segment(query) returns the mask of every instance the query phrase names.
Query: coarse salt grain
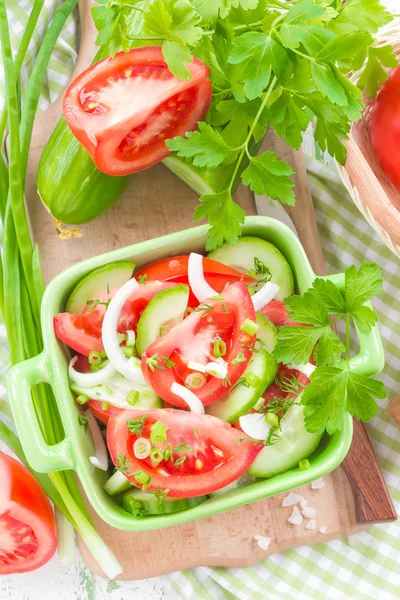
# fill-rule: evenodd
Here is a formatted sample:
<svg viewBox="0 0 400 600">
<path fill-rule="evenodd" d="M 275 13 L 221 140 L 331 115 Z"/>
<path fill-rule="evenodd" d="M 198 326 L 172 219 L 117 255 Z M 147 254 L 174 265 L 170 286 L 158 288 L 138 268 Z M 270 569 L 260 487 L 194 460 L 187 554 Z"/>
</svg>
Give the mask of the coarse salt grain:
<svg viewBox="0 0 400 600">
<path fill-rule="evenodd" d="M 258 545 L 261 549 L 266 550 L 268 549 L 271 541 L 271 538 L 269 537 L 258 535 L 256 535 L 254 536 L 258 543 Z"/>
<path fill-rule="evenodd" d="M 311 530 L 315 529 L 316 525 L 316 521 L 315 519 L 311 519 L 307 524 L 305 528 Z"/>
<path fill-rule="evenodd" d="M 327 530 L 327 526 L 325 524 L 323 527 L 322 525 L 319 529 L 319 532 L 323 534 L 325 534 Z"/>
<path fill-rule="evenodd" d="M 288 496 L 287 496 L 283 499 L 282 506 L 285 507 L 291 506 L 300 502 L 305 499 L 300 495 L 295 493 L 289 493 Z"/>
<path fill-rule="evenodd" d="M 288 519 L 288 522 L 294 525 L 299 525 L 303 522 L 303 518 L 297 506 L 294 506 L 293 509 L 292 513 Z"/>
<path fill-rule="evenodd" d="M 301 503 L 301 508 L 303 509 L 307 507 L 308 503 L 308 500 L 306 499 L 302 499 L 300 505 Z"/>
<path fill-rule="evenodd" d="M 322 478 L 320 478 L 312 482 L 311 483 L 311 488 L 314 489 L 322 489 L 325 485 L 325 483 Z"/>
<path fill-rule="evenodd" d="M 317 509 L 310 507 L 307 506 L 303 508 L 302 513 L 305 518 L 309 518 L 312 519 L 316 517 L 317 515 Z"/>
</svg>

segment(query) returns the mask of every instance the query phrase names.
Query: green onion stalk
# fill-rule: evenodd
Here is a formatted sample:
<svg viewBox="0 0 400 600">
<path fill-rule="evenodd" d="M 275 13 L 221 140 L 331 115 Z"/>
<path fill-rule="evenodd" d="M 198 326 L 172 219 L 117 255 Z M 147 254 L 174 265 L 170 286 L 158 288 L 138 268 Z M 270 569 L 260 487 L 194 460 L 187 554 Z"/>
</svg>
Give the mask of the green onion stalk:
<svg viewBox="0 0 400 600">
<path fill-rule="evenodd" d="M 49 60 L 57 40 L 68 17 L 76 7 L 77 0 L 65 0 L 48 27 L 34 65 L 22 107 L 20 112 L 19 83 L 20 69 L 45 0 L 36 0 L 33 7 L 15 59 L 13 61 L 6 10 L 5 0 L 0 0 L 0 37 L 6 88 L 6 104 L 0 119 L 0 143 L 8 124 L 8 156 L 0 151 L 0 216 L 3 226 L 3 252 L 0 258 L 0 309 L 8 334 L 11 363 L 15 364 L 37 355 L 44 348 L 40 324 L 40 307 L 44 289 L 44 282 L 40 264 L 38 247 L 32 245 L 25 206 L 24 195 L 29 149 L 36 112 Z M 115 557 L 102 540 L 95 529 L 71 471 L 42 474 L 32 471 L 17 435 L 0 419 L 0 437 L 36 477 L 58 511 L 59 537 L 69 537 L 61 540 L 60 547 L 69 547 L 70 554 L 72 545 L 65 519 L 76 529 L 99 564 L 111 579 L 123 571 Z M 42 384 L 32 390 L 33 401 L 44 439 L 51 445 L 63 439 L 64 433 L 54 395 L 50 389 Z M 11 417 L 9 406 L 3 400 L 0 404 L 0 415 Z M 65 517 L 60 522 L 60 513 Z"/>
</svg>

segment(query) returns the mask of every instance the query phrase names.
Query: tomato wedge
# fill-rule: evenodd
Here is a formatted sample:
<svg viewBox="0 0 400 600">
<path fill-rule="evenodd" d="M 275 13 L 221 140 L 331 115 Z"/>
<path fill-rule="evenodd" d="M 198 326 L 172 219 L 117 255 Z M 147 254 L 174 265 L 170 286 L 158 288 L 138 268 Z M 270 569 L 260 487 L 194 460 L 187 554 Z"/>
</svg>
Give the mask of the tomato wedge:
<svg viewBox="0 0 400 600">
<path fill-rule="evenodd" d="M 194 371 L 187 366 L 191 360 L 205 365 L 217 358 L 214 353 L 214 343 L 220 339 L 227 348 L 223 358 L 228 364 L 228 376 L 225 381 L 210 375 L 200 375 L 201 386 L 192 389 L 205 407 L 226 393 L 230 387 L 240 378 L 252 355 L 251 348 L 255 340 L 255 335 L 251 336 L 240 329 L 247 318 L 255 322 L 255 311 L 248 290 L 243 282 L 237 282 L 226 287 L 223 293 L 223 300 L 207 300 L 206 305 L 197 309 L 164 336 L 153 342 L 142 356 L 142 370 L 147 382 L 161 398 L 170 404 L 183 408 L 187 407 L 185 401 L 171 392 L 171 387 L 174 382 L 190 386 L 189 380 Z M 231 363 L 242 352 L 241 362 Z"/>
<path fill-rule="evenodd" d="M 288 312 L 285 307 L 283 302 L 273 299 L 267 305 L 260 309 L 260 312 L 268 317 L 269 320 L 276 326 L 285 326 L 283 325 L 292 326 L 290 325 L 306 326 L 303 324 L 294 322 L 290 317 Z"/>
<path fill-rule="evenodd" d="M 117 290 L 111 290 L 107 297 L 95 297 L 94 302 L 85 308 L 82 315 L 77 315 L 69 313 L 60 313 L 54 317 L 54 327 L 57 337 L 68 346 L 80 354 L 87 356 L 92 350 L 103 351 L 102 334 L 102 325 L 106 308 L 106 300 L 114 295 Z M 118 332 L 123 333 L 130 329 L 136 330 L 137 323 L 143 311 L 153 296 L 161 290 L 175 286 L 174 282 L 166 282 L 154 281 L 147 284 L 139 284 L 139 288 L 135 290 L 125 304 L 121 312 L 118 325 Z"/>
<path fill-rule="evenodd" d="M 211 85 L 208 75 L 209 70 L 197 57 L 187 66 L 192 78 L 184 81 L 177 78 L 169 71 L 160 46 L 135 48 L 127 52 L 119 52 L 113 58 L 107 57 L 81 73 L 69 86 L 64 95 L 63 112 L 71 131 L 91 156 L 99 170 L 107 174 L 116 176 L 127 175 L 148 168 L 168 156 L 170 152 L 165 143 L 165 139 L 182 136 L 188 131 L 196 129 L 198 121 L 203 120 L 211 101 Z"/>
<path fill-rule="evenodd" d="M 168 497 L 184 498 L 204 495 L 220 489 L 240 477 L 250 466 L 262 448 L 262 444 L 254 443 L 244 434 L 240 434 L 226 422 L 213 416 L 188 413 L 173 409 L 159 409 L 148 411 L 139 410 L 125 411 L 112 414 L 107 428 L 107 444 L 115 466 L 124 468 L 124 473 L 134 485 L 141 486 L 147 481 L 147 490 L 153 490 L 159 487 L 163 490 L 168 489 Z M 160 450 L 160 462 L 153 462 L 150 457 L 142 459 L 136 458 L 133 448 L 134 443 L 140 436 L 150 440 L 151 427 L 157 420 L 167 427 L 166 440 L 152 445 Z M 144 416 L 142 428 L 135 427 L 136 433 L 131 433 L 133 421 Z M 171 450 L 165 460 L 164 456 L 167 449 Z"/>
<path fill-rule="evenodd" d="M 145 277 L 146 280 L 172 281 L 176 283 L 184 283 L 189 285 L 188 274 L 188 263 L 189 255 L 182 255 L 174 257 L 163 259 L 147 266 L 138 271 L 135 275 L 136 278 Z M 204 275 L 206 280 L 213 289 L 218 293 L 222 292 L 226 285 L 238 281 L 244 281 L 247 285 L 255 282 L 256 280 L 248 275 L 232 268 L 217 261 L 204 257 L 203 262 Z M 191 291 L 188 302 L 188 307 L 196 307 L 200 303 Z"/>
<path fill-rule="evenodd" d="M 55 553 L 57 545 L 54 516 L 51 506 L 44 492 L 34 477 L 23 465 L 1 451 L 0 453 L 0 575 L 31 571 L 45 564 Z"/>
</svg>

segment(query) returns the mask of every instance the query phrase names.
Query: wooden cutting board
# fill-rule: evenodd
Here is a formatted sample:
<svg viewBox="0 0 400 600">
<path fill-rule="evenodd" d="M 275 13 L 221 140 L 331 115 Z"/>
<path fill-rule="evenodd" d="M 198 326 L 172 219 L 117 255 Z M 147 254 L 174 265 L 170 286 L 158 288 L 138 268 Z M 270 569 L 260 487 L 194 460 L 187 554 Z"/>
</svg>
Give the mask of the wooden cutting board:
<svg viewBox="0 0 400 600">
<path fill-rule="evenodd" d="M 309 505 L 318 509 L 316 530 L 305 530 L 305 521 L 302 526 L 293 526 L 287 521 L 292 509 L 281 507 L 283 494 L 191 523 L 157 531 L 132 533 L 116 530 L 106 524 L 89 508 L 98 531 L 123 565 L 124 571 L 119 579 L 140 579 L 200 565 L 242 567 L 256 563 L 269 555 L 291 547 L 325 541 L 349 535 L 358 531 L 368 523 L 395 519 L 396 515 L 364 428 L 360 425 L 356 429 L 347 467 L 355 495 L 343 469 L 339 468 L 324 478 L 325 488 L 313 491 L 309 484 L 295 491 L 308 499 Z M 135 176 L 122 198 L 108 214 L 82 228 L 82 237 L 61 240 L 50 217 L 41 204 L 36 191 L 35 179 L 38 162 L 44 147 L 61 113 L 60 99 L 36 120 L 31 146 L 26 194 L 33 236 L 39 242 L 42 265 L 47 281 L 66 267 L 80 260 L 123 246 L 192 226 L 193 211 L 198 201 L 197 195 L 160 164 Z M 314 269 L 321 274 L 324 267 L 313 209 L 301 156 L 289 149 L 276 138 L 269 136 L 268 142 L 298 169 L 295 178 L 298 207 L 291 214 Z M 93 25 L 90 14 L 90 0 L 81 0 L 80 5 L 82 36 L 76 73 L 89 65 L 95 53 Z M 235 198 L 248 214 L 255 214 L 254 200 L 248 189 L 240 188 Z M 100 569 L 81 541 L 80 548 L 85 561 L 94 572 L 102 574 Z M 263 535 L 271 538 L 269 549 L 264 552 L 258 545 L 254 535 Z M 326 534 L 319 533 L 318 528 L 327 525 Z"/>
</svg>

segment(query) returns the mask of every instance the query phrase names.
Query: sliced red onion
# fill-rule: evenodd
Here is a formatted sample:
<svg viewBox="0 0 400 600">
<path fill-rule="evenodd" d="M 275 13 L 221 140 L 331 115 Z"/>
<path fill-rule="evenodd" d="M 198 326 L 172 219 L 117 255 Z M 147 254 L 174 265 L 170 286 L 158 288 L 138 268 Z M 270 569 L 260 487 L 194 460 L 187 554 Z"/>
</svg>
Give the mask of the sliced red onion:
<svg viewBox="0 0 400 600">
<path fill-rule="evenodd" d="M 70 381 L 81 387 L 91 387 L 105 383 L 117 373 L 116 369 L 114 367 L 110 362 L 102 368 L 97 371 L 91 372 L 91 371 L 83 373 L 79 372 L 74 369 L 74 365 L 79 358 L 76 356 L 71 359 L 69 364 L 68 373 Z"/>
<path fill-rule="evenodd" d="M 209 285 L 205 279 L 203 265 L 203 256 L 196 253 L 192 253 L 189 255 L 188 266 L 188 274 L 189 284 L 193 293 L 199 302 L 201 302 L 219 294 Z"/>
<path fill-rule="evenodd" d="M 304 374 L 309 378 L 316 368 L 316 366 L 309 362 L 306 364 L 301 364 L 297 365 L 293 363 L 287 365 L 289 369 L 293 369 L 298 371 Z"/>
<path fill-rule="evenodd" d="M 133 277 L 119 289 L 111 300 L 105 314 L 102 327 L 102 338 L 104 349 L 110 362 L 118 372 L 125 376 L 128 380 L 140 385 L 145 385 L 145 381 L 140 366 L 140 361 L 127 358 L 122 351 L 119 343 L 117 330 L 120 313 L 124 305 L 134 290 L 140 287 L 138 283 Z"/>
<path fill-rule="evenodd" d="M 279 286 L 271 281 L 265 283 L 264 286 L 251 297 L 252 299 L 253 305 L 256 312 L 260 310 L 273 299 L 279 290 Z"/>
<path fill-rule="evenodd" d="M 101 432 L 100 427 L 96 419 L 93 415 L 90 410 L 85 411 L 85 415 L 88 419 L 88 423 L 90 431 L 92 435 L 93 441 L 95 448 L 95 456 L 90 456 L 89 461 L 96 467 L 104 471 L 108 471 L 108 455 L 104 438 Z"/>
<path fill-rule="evenodd" d="M 265 415 L 257 413 L 250 413 L 239 418 L 240 428 L 250 437 L 258 440 L 264 440 L 267 438 L 271 425 L 265 421 Z"/>
<path fill-rule="evenodd" d="M 184 386 L 174 382 L 171 387 L 171 392 L 184 400 L 190 408 L 191 412 L 199 414 L 204 414 L 205 410 L 202 403 L 195 393 L 188 389 Z"/>
</svg>

